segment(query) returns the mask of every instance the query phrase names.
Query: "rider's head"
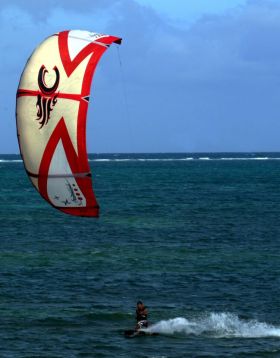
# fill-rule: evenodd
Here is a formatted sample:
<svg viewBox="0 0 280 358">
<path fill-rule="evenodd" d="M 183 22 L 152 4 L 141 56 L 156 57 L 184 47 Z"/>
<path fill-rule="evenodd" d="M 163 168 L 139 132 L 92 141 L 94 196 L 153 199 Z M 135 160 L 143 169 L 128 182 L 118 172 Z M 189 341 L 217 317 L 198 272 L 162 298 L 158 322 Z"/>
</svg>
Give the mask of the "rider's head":
<svg viewBox="0 0 280 358">
<path fill-rule="evenodd" d="M 144 306 L 142 301 L 138 301 L 137 304 L 137 308 L 140 309 L 144 307 L 142 306 Z"/>
</svg>

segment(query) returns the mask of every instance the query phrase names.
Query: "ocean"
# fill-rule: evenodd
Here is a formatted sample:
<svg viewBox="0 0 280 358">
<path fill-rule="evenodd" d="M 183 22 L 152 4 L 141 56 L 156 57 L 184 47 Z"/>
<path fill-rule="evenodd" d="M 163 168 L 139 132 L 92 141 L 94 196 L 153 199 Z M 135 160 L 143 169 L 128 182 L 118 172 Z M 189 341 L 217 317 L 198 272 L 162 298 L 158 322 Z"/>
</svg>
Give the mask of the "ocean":
<svg viewBox="0 0 280 358">
<path fill-rule="evenodd" d="M 100 219 L 71 217 L 51 208 L 34 189 L 28 179 L 18 155 L 0 155 L 0 323 L 0 356 L 4 358 L 57 357 L 112 357 L 135 358 L 215 357 L 280 357 L 280 153 L 191 153 L 167 154 L 133 154 L 89 155 L 95 190 L 101 209 Z M 149 310 L 150 330 L 161 335 L 126 339 L 122 331 L 135 327 L 135 303 L 142 299 Z"/>
</svg>

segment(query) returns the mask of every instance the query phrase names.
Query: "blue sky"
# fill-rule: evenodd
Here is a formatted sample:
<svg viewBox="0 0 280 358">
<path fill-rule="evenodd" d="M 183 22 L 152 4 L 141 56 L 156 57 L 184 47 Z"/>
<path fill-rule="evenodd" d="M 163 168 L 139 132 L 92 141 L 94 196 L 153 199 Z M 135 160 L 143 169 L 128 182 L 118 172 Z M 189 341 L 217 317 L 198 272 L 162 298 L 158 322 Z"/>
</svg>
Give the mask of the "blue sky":
<svg viewBox="0 0 280 358">
<path fill-rule="evenodd" d="M 280 151 L 280 113 L 280 2 L 276 0 L 120 0 L 101 0 L 57 1 L 51 0 L 47 2 L 11 0 L 0 4 L 0 25 L 1 31 L 0 54 L 1 95 L 0 110 L 1 118 L 0 153 L 18 153 L 15 123 L 15 95 L 21 73 L 27 59 L 35 47 L 48 35 L 66 29 L 84 29 L 124 37 L 119 51 L 122 63 L 121 69 L 116 45 L 108 50 L 102 59 L 93 82 L 92 95 L 88 118 L 88 152 L 173 152 L 196 151 Z"/>
<path fill-rule="evenodd" d="M 205 15 L 214 14 L 212 15 L 225 13 L 231 9 L 234 9 L 241 6 L 246 4 L 246 0 L 193 0 L 189 1 L 183 0 L 172 1 L 168 0 L 137 0 L 138 3 L 145 6 L 153 8 L 159 15 L 163 16 L 167 20 L 183 27 L 188 26 L 198 20 L 201 16 Z"/>
</svg>

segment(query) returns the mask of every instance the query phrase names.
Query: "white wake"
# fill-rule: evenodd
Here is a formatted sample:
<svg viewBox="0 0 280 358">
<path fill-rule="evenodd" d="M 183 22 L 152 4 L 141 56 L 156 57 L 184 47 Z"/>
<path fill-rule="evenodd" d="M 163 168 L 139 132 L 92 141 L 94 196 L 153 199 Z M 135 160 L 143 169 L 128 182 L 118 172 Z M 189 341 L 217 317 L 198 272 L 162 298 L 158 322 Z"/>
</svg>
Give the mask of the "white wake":
<svg viewBox="0 0 280 358">
<path fill-rule="evenodd" d="M 240 319 L 237 315 L 229 313 L 212 313 L 193 319 L 188 319 L 180 317 L 172 319 L 159 321 L 158 323 L 152 325 L 144 331 L 170 335 L 178 333 L 188 335 L 199 335 L 204 334 L 213 336 L 218 338 L 227 337 L 259 338 L 264 337 L 280 337 L 280 327 L 255 320 L 246 320 Z"/>
</svg>

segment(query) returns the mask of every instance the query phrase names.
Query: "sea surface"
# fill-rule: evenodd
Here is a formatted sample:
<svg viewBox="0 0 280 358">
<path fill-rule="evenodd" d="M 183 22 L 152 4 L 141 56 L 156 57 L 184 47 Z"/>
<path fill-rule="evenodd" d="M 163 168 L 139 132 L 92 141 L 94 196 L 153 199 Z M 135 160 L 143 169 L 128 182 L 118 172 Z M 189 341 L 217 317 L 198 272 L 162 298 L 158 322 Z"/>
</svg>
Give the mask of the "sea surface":
<svg viewBox="0 0 280 358">
<path fill-rule="evenodd" d="M 37 193 L 27 177 L 20 156 L 0 154 L 0 358 L 55 357 L 123 357 L 127 358 L 224 357 L 280 357 L 280 153 L 181 153 L 177 154 L 132 154 L 90 155 L 90 162 L 93 175 L 95 192 L 101 207 L 100 219 L 71 217 L 51 208 Z M 125 339 L 123 330 L 133 328 L 135 324 L 135 302 L 142 299 L 149 310 L 150 330 L 161 335 Z"/>
</svg>

